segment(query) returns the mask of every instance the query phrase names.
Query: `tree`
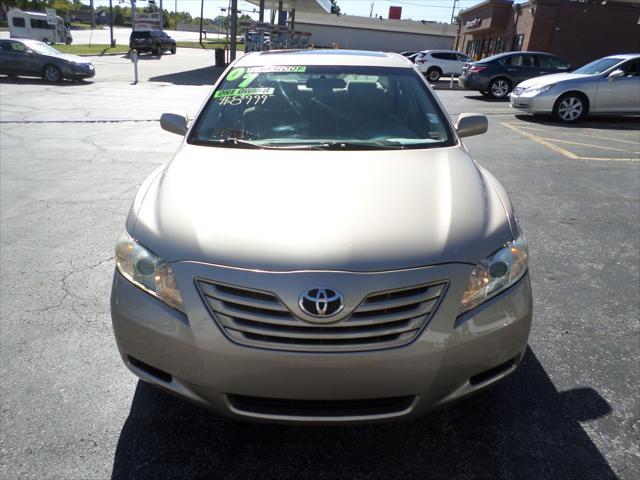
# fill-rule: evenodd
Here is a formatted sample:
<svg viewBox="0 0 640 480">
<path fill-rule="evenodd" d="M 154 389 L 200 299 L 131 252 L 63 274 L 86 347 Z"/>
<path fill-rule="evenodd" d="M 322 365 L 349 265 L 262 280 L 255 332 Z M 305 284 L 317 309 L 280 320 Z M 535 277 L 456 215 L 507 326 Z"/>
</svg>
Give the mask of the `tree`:
<svg viewBox="0 0 640 480">
<path fill-rule="evenodd" d="M 331 14 L 335 14 L 339 16 L 341 13 L 341 9 L 337 4 L 337 0 L 331 0 Z"/>
</svg>

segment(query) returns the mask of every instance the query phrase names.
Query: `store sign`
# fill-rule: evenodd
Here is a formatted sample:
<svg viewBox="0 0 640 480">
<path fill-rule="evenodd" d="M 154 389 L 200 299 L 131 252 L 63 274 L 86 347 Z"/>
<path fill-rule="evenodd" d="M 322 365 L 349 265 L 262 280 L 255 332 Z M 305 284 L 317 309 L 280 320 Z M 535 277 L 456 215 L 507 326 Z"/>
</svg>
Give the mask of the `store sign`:
<svg viewBox="0 0 640 480">
<path fill-rule="evenodd" d="M 471 20 L 467 21 L 465 25 L 467 29 L 471 29 L 476 28 L 480 26 L 482 22 L 482 18 L 478 17 Z"/>
<path fill-rule="evenodd" d="M 161 29 L 161 21 L 159 12 L 140 12 L 136 14 L 136 24 L 135 26 L 136 30 L 157 29 Z"/>
</svg>

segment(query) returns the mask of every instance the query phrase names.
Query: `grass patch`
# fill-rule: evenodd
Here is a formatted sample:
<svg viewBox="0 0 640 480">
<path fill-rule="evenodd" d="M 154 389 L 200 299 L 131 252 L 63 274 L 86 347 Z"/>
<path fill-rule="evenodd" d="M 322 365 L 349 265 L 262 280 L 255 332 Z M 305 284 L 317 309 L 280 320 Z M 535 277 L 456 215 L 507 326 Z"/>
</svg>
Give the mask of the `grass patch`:
<svg viewBox="0 0 640 480">
<path fill-rule="evenodd" d="M 86 30 L 90 30 L 91 28 L 91 24 L 78 22 L 71 22 L 70 27 L 71 29 Z"/>
<path fill-rule="evenodd" d="M 208 49 L 223 48 L 227 44 L 225 43 L 209 41 L 203 41 L 202 45 L 196 41 L 177 41 L 177 48 L 201 48 Z"/>
<path fill-rule="evenodd" d="M 73 44 L 71 45 L 57 44 L 53 47 L 63 53 L 79 55 L 97 55 L 99 56 L 112 53 L 118 54 L 123 53 L 127 53 L 129 49 L 127 45 L 116 46 L 115 48 L 110 48 L 110 45 L 77 45 Z"/>
</svg>

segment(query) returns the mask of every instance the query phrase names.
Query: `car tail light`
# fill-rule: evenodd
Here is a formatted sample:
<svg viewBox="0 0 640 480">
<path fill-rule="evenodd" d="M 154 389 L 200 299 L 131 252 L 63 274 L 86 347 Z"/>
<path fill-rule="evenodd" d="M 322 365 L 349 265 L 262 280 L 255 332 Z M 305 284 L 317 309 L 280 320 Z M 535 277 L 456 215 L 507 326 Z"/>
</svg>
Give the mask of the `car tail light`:
<svg viewBox="0 0 640 480">
<path fill-rule="evenodd" d="M 427 63 L 427 59 L 418 59 L 417 58 L 416 63 L 422 63 L 420 64 Z"/>
<path fill-rule="evenodd" d="M 488 67 L 476 66 L 471 66 L 470 70 L 469 68 L 469 73 L 479 73 L 486 69 Z"/>
</svg>

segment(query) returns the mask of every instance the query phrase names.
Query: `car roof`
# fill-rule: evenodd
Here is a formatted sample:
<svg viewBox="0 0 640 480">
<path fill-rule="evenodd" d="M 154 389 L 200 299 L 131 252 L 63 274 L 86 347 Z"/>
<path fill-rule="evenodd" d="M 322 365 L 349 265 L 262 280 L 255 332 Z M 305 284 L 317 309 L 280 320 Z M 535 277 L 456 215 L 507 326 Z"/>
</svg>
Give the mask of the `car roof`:
<svg viewBox="0 0 640 480">
<path fill-rule="evenodd" d="M 640 53 L 629 53 L 627 54 L 617 54 L 604 57 L 601 58 L 608 58 L 624 60 L 633 59 L 640 56 Z"/>
<path fill-rule="evenodd" d="M 437 49 L 431 49 L 427 50 L 424 50 L 419 53 L 458 53 L 462 54 L 463 52 L 455 50 Z"/>
<path fill-rule="evenodd" d="M 366 66 L 412 68 L 414 67 L 406 58 L 397 53 L 391 53 L 375 51 L 344 50 L 336 49 L 321 49 L 315 50 L 308 49 L 304 50 L 277 50 L 249 53 L 240 57 L 235 66 L 241 67 L 254 66 L 293 65 L 325 65 Z"/>
</svg>

